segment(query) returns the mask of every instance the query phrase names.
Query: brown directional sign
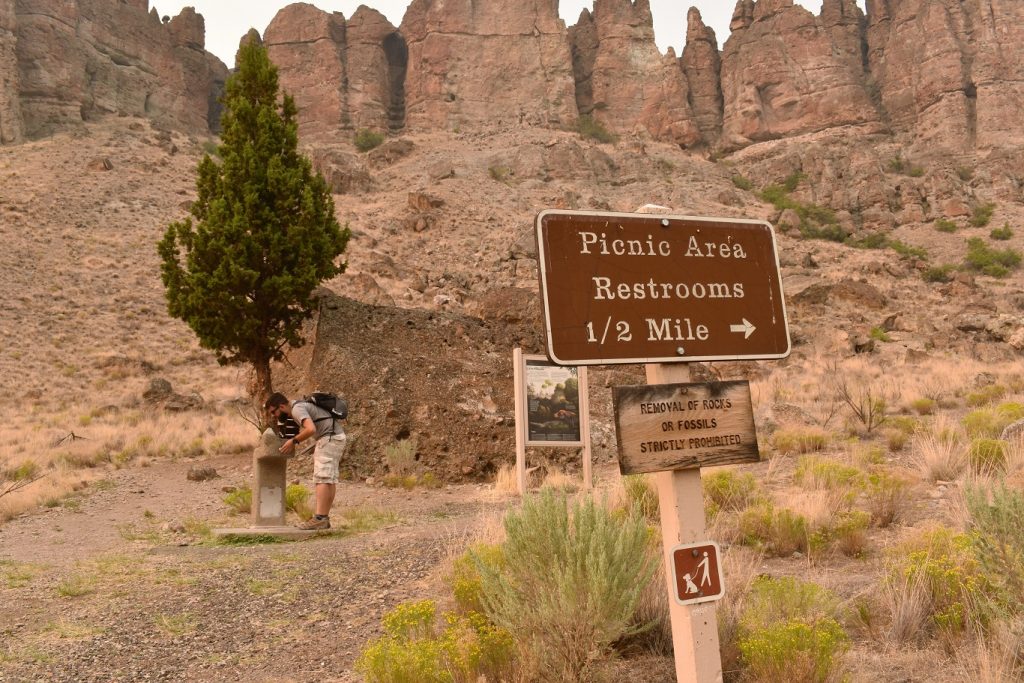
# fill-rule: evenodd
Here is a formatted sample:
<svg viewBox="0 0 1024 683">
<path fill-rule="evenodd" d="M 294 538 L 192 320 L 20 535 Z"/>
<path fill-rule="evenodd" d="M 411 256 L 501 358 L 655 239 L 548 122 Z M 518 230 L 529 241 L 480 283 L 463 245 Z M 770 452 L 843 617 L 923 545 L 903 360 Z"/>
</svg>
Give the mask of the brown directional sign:
<svg viewBox="0 0 1024 683">
<path fill-rule="evenodd" d="M 613 387 L 613 396 L 620 471 L 624 474 L 633 474 L 752 462 L 759 462 L 759 456 L 749 383 L 744 380 L 708 383 L 666 384 Z"/>
<path fill-rule="evenodd" d="M 674 597 L 679 604 L 686 605 L 717 600 L 723 597 L 725 592 L 718 545 L 711 541 L 675 546 L 672 551 L 674 584 L 676 588 Z"/>
<path fill-rule="evenodd" d="M 536 220 L 541 287 L 549 356 L 555 363 L 572 365 L 785 358 L 790 352 L 790 342 L 773 229 L 767 222 L 740 219 L 548 210 L 540 213 Z"/>
</svg>

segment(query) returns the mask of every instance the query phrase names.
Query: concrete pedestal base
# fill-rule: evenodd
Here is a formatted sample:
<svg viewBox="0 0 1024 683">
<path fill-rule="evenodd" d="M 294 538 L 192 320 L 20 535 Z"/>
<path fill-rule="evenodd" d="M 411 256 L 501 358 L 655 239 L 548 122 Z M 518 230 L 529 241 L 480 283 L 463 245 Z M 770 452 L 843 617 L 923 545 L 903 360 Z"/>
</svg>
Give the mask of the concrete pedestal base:
<svg viewBox="0 0 1024 683">
<path fill-rule="evenodd" d="M 251 515 L 251 526 L 244 528 L 221 528 L 212 530 L 214 538 L 271 536 L 285 540 L 297 540 L 316 535 L 318 531 L 306 531 L 285 525 L 287 481 L 286 477 L 287 457 L 280 455 L 279 450 L 284 441 L 269 429 L 263 433 L 260 443 L 254 451 L 253 458 L 253 467 L 254 479 L 252 490 Z"/>
<path fill-rule="evenodd" d="M 213 538 L 222 539 L 228 537 L 243 537 L 248 538 L 270 536 L 284 540 L 302 540 L 316 535 L 322 532 L 301 530 L 294 527 L 282 526 L 268 526 L 264 527 L 226 528 L 212 529 Z"/>
</svg>

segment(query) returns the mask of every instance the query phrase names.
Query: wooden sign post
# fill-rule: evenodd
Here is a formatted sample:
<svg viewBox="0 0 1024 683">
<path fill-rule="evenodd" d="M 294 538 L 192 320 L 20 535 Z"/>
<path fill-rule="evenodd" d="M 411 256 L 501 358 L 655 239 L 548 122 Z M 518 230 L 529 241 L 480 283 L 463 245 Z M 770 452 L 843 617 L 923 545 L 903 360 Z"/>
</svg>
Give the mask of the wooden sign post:
<svg viewBox="0 0 1024 683">
<path fill-rule="evenodd" d="M 689 384 L 689 361 L 784 359 L 791 347 L 773 228 L 766 222 L 741 219 L 601 212 L 542 211 L 536 221 L 541 292 L 549 357 L 556 363 L 570 365 L 645 364 L 648 386 L 613 388 L 621 473 L 654 472 L 659 496 L 665 567 L 678 683 L 719 683 L 723 678 L 714 601 L 724 595 L 716 543 L 707 542 L 700 466 L 753 462 L 759 460 L 748 383 Z M 697 556 L 676 556 L 688 550 Z M 712 564 L 719 582 L 711 578 Z"/>
</svg>

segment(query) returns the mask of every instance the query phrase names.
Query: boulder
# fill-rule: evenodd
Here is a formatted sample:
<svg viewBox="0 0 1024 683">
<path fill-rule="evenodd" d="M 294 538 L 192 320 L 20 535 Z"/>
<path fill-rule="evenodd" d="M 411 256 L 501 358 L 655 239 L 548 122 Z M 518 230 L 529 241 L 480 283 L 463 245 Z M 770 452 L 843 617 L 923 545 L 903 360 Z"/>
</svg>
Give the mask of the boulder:
<svg viewBox="0 0 1024 683">
<path fill-rule="evenodd" d="M 315 146 L 307 151 L 313 167 L 324 177 L 333 194 L 352 194 L 371 190 L 374 186 L 373 180 L 362 158 L 358 155 L 345 149 L 327 146 Z"/>
</svg>

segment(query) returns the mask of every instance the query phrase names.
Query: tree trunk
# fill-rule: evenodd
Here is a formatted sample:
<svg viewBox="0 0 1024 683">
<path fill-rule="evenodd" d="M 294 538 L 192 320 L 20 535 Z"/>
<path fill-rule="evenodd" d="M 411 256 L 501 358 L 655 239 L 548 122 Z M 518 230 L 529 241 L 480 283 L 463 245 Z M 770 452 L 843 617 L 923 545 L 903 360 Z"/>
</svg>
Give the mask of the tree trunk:
<svg viewBox="0 0 1024 683">
<path fill-rule="evenodd" d="M 271 369 L 269 359 L 261 359 L 253 361 L 253 375 L 251 379 L 249 390 L 250 395 L 254 401 L 258 411 L 263 412 L 263 407 L 267 399 L 273 392 Z"/>
</svg>

